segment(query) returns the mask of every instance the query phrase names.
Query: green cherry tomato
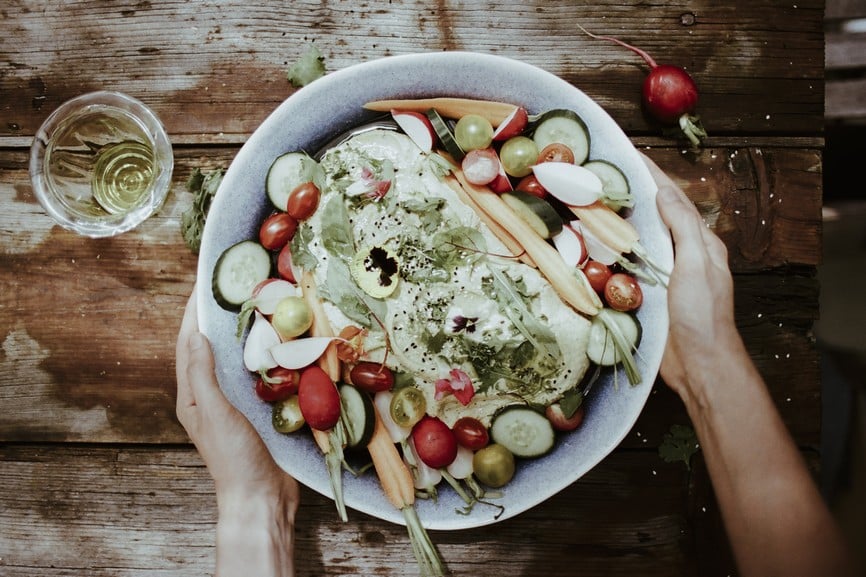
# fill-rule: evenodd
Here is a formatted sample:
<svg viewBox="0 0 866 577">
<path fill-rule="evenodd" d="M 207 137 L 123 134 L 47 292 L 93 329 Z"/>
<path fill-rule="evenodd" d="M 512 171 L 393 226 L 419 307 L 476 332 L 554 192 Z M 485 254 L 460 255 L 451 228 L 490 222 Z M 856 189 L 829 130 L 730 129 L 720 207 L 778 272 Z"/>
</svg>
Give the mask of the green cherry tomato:
<svg viewBox="0 0 866 577">
<path fill-rule="evenodd" d="M 455 126 L 454 135 L 457 143 L 463 151 L 467 152 L 473 150 L 488 148 L 492 142 L 494 130 L 490 122 L 485 118 L 479 115 L 473 114 L 467 114 L 459 119 Z"/>
<path fill-rule="evenodd" d="M 272 325 L 282 339 L 286 340 L 294 338 L 299 336 L 306 332 L 312 325 L 312 312 L 303 297 L 289 296 L 281 300 L 277 305 L 271 320 Z"/>
<path fill-rule="evenodd" d="M 493 443 L 477 451 L 473 458 L 473 471 L 480 482 L 492 488 L 502 487 L 512 479 L 515 472 L 515 457 L 505 446 Z"/>
<path fill-rule="evenodd" d="M 426 400 L 422 392 L 414 387 L 410 386 L 406 386 L 396 391 L 391 400 L 390 407 L 390 413 L 393 420 L 397 425 L 410 428 L 420 421 L 422 417 L 426 414 Z"/>
<path fill-rule="evenodd" d="M 539 155 L 539 151 L 537 146 L 533 140 L 524 136 L 517 136 L 506 141 L 503 145 L 500 151 L 500 160 L 505 171 L 508 175 L 520 178 L 526 176 L 532 172 L 532 167 L 536 162 Z"/>
<path fill-rule="evenodd" d="M 305 424 L 305 420 L 301 412 L 297 395 L 293 395 L 288 398 L 273 404 L 272 411 L 272 423 L 275 430 L 281 433 L 291 433 L 297 431 Z"/>
</svg>

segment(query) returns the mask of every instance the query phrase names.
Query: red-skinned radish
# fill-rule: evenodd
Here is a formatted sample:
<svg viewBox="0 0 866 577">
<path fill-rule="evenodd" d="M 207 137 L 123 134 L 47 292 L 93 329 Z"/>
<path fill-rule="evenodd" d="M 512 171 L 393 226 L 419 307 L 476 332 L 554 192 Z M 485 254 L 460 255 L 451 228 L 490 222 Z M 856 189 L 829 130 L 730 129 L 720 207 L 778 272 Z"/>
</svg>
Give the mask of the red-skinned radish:
<svg viewBox="0 0 866 577">
<path fill-rule="evenodd" d="M 404 460 L 413 472 L 414 487 L 419 490 L 427 492 L 432 495 L 436 495 L 436 487 L 442 479 L 442 474 L 440 470 L 429 466 L 418 456 L 413 440 L 410 437 L 405 445 L 409 449 L 404 452 Z"/>
<path fill-rule="evenodd" d="M 413 111 L 391 110 L 391 115 L 394 120 L 403 131 L 422 151 L 426 153 L 431 151 L 436 138 L 434 129 L 430 121 L 426 115 Z"/>
<path fill-rule="evenodd" d="M 271 315 L 274 313 L 278 303 L 287 296 L 299 296 L 299 292 L 296 286 L 287 280 L 283 279 L 270 278 L 260 283 L 253 291 L 252 299 L 258 311 L 267 316 Z"/>
<path fill-rule="evenodd" d="M 588 260 L 589 256 L 586 245 L 581 234 L 575 229 L 569 225 L 565 225 L 559 233 L 551 238 L 553 243 L 567 265 L 573 267 L 580 267 Z"/>
<path fill-rule="evenodd" d="M 473 451 L 463 446 L 458 446 L 457 453 L 453 461 L 446 468 L 447 472 L 455 479 L 467 479 L 473 472 L 473 459 L 474 455 Z"/>
<path fill-rule="evenodd" d="M 339 393 L 335 384 L 324 370 L 315 364 L 303 370 L 300 377 L 298 391 L 298 400 L 301 412 L 308 425 L 314 429 L 324 431 L 328 430 L 335 426 L 340 419 L 341 403 Z"/>
<path fill-rule="evenodd" d="M 253 323 L 247 336 L 244 346 L 243 357 L 245 366 L 249 371 L 256 372 L 273 368 L 279 365 L 269 350 L 280 343 L 280 336 L 261 312 L 256 311 Z"/>
<path fill-rule="evenodd" d="M 603 184 L 597 175 L 582 166 L 564 162 L 544 162 L 533 166 L 532 170 L 542 187 L 551 195 L 567 205 L 576 206 L 585 206 L 591 204 L 600 198 L 603 193 Z"/>
<path fill-rule="evenodd" d="M 291 249 L 291 245 L 287 244 L 282 248 L 278 254 L 276 263 L 277 267 L 277 271 L 280 277 L 285 280 L 292 283 L 297 283 L 297 279 L 300 275 L 296 274 L 296 269 L 293 263 L 293 259 Z"/>
<path fill-rule="evenodd" d="M 516 186 L 516 190 L 523 191 L 543 199 L 547 196 L 547 192 L 534 174 L 530 174 L 519 181 Z"/>
<path fill-rule="evenodd" d="M 487 185 L 490 189 L 498 194 L 508 192 L 513 190 L 513 186 L 511 180 L 506 173 L 500 161 L 497 176 Z"/>
<path fill-rule="evenodd" d="M 570 222 L 571 226 L 576 228 L 583 238 L 586 247 L 590 258 L 606 265 L 611 265 L 617 262 L 621 258 L 621 254 L 612 249 L 605 244 L 593 233 L 578 220 Z"/>
<path fill-rule="evenodd" d="M 585 409 L 582 403 L 570 417 L 566 416 L 560 404 L 554 403 L 546 407 L 545 415 L 548 419 L 555 430 L 564 432 L 576 430 L 583 422 L 585 414 Z"/>
<path fill-rule="evenodd" d="M 578 25 L 590 37 L 615 43 L 633 52 L 642 58 L 650 68 L 642 86 L 642 103 L 649 114 L 664 125 L 678 125 L 680 129 L 693 145 L 698 146 L 707 134 L 697 117 L 692 114 L 696 108 L 699 94 L 695 81 L 682 67 L 666 64 L 659 65 L 648 53 L 617 38 L 609 36 L 602 36 L 591 33 Z"/>
<path fill-rule="evenodd" d="M 375 394 L 373 399 L 374 405 L 382 423 L 393 443 L 400 443 L 408 438 L 411 433 L 411 428 L 398 425 L 391 416 L 390 411 L 391 401 L 394 395 L 392 391 L 382 391 Z"/>
<path fill-rule="evenodd" d="M 522 107 L 516 107 L 514 111 L 494 130 L 493 137 L 493 141 L 504 141 L 523 132 L 528 123 L 528 114 L 526 109 Z"/>
</svg>

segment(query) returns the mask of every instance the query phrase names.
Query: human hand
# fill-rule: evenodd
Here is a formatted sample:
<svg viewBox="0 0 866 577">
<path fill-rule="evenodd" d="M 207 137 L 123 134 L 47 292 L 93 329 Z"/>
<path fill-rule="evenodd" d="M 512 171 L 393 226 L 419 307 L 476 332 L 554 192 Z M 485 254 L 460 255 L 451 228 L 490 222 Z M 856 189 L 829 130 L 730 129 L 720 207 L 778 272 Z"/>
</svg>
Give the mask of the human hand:
<svg viewBox="0 0 866 577">
<path fill-rule="evenodd" d="M 668 288 L 668 304 L 670 323 L 668 341 L 659 371 L 666 383 L 684 399 L 699 393 L 695 388 L 701 386 L 724 369 L 724 363 L 731 362 L 732 357 L 743 358 L 747 356 L 734 320 L 733 282 L 727 259 L 727 249 L 723 243 L 705 224 L 695 206 L 675 183 L 645 155 L 644 160 L 658 186 L 657 204 L 661 217 L 671 231 L 675 250 L 675 261 Z"/>
<path fill-rule="evenodd" d="M 214 358 L 208 341 L 198 330 L 194 290 L 186 308 L 176 344 L 177 403 L 176 407 L 177 417 L 195 445 L 215 482 L 218 503 L 222 509 L 255 496 L 280 507 L 293 518 L 298 503 L 299 493 L 297 482 L 282 470 L 274 461 L 260 437 L 247 419 L 229 402 L 220 389 L 214 371 Z"/>
</svg>

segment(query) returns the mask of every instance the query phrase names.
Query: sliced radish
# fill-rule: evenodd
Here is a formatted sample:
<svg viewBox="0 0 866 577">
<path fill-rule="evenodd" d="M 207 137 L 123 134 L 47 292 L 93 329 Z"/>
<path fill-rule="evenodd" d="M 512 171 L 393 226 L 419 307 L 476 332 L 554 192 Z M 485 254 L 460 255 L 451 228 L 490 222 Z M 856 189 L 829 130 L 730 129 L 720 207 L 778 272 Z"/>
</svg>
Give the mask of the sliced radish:
<svg viewBox="0 0 866 577">
<path fill-rule="evenodd" d="M 421 490 L 435 490 L 435 488 L 442 479 L 442 474 L 440 470 L 429 466 L 418 456 L 414 441 L 410 438 L 407 444 L 409 450 L 404 453 L 404 460 L 412 471 L 415 488 Z"/>
<path fill-rule="evenodd" d="M 464 479 L 469 477 L 473 472 L 473 451 L 459 444 L 457 454 L 453 462 L 447 466 L 447 470 L 450 475 L 456 479 Z"/>
<path fill-rule="evenodd" d="M 594 234 L 586 227 L 582 226 L 579 220 L 574 220 L 569 225 L 573 227 L 582 235 L 589 257 L 606 265 L 611 265 L 618 261 L 621 255 L 606 245 Z"/>
<path fill-rule="evenodd" d="M 300 296 L 298 288 L 288 280 L 272 278 L 262 282 L 254 289 L 253 298 L 257 310 L 265 315 L 272 315 L 274 312 L 278 303 L 284 298 L 290 296 Z"/>
<path fill-rule="evenodd" d="M 465 177 L 470 183 L 481 186 L 486 185 L 495 180 L 502 169 L 498 156 L 492 148 L 470 150 L 460 163 Z"/>
<path fill-rule="evenodd" d="M 493 134 L 493 141 L 503 141 L 514 136 L 521 134 L 524 130 L 528 122 L 528 114 L 525 108 L 521 107 L 516 107 L 514 111 L 510 114 L 505 119 L 496 129 Z"/>
<path fill-rule="evenodd" d="M 394 443 L 400 443 L 408 438 L 411 432 L 411 428 L 398 425 L 391 416 L 390 409 L 391 400 L 393 396 L 393 392 L 389 391 L 380 391 L 373 396 L 374 405 L 383 425 L 386 429 L 391 439 Z"/>
<path fill-rule="evenodd" d="M 343 340 L 336 337 L 307 337 L 289 340 L 272 346 L 269 350 L 275 361 L 281 366 L 288 369 L 300 369 L 309 366 L 321 357 L 330 343 L 335 340 Z"/>
<path fill-rule="evenodd" d="M 404 132 L 423 152 L 431 152 L 435 139 L 435 132 L 429 119 L 421 113 L 410 111 L 391 110 L 391 114 L 393 119 Z"/>
<path fill-rule="evenodd" d="M 543 162 L 534 166 L 533 171 L 539 182 L 549 193 L 567 205 L 578 206 L 585 206 L 591 204 L 600 198 L 603 193 L 603 184 L 597 175 L 585 168 L 571 163 L 561 162 Z"/>
<path fill-rule="evenodd" d="M 582 235 L 573 227 L 567 225 L 562 228 L 561 232 L 552 237 L 554 245 L 568 266 L 575 267 L 580 266 L 588 260 L 589 256 L 587 248 Z"/>
<path fill-rule="evenodd" d="M 277 362 L 269 351 L 274 346 L 280 344 L 280 339 L 276 331 L 265 317 L 256 310 L 254 321 L 246 340 L 243 353 L 245 367 L 250 371 L 255 372 L 271 369 L 277 366 Z"/>
<path fill-rule="evenodd" d="M 490 189 L 498 194 L 513 191 L 513 186 L 511 181 L 500 162 L 497 176 L 487 185 Z"/>
</svg>

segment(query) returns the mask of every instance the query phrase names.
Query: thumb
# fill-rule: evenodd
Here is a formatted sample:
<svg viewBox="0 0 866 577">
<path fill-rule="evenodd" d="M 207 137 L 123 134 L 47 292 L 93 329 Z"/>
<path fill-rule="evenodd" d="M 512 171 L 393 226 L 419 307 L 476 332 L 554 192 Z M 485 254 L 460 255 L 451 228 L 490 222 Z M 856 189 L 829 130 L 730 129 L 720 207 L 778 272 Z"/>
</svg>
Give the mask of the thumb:
<svg viewBox="0 0 866 577">
<path fill-rule="evenodd" d="M 216 378 L 214 359 L 209 342 L 205 336 L 198 331 L 190 335 L 188 343 L 189 357 L 187 368 L 187 377 L 195 403 L 200 406 L 209 404 L 226 402 Z"/>
</svg>

